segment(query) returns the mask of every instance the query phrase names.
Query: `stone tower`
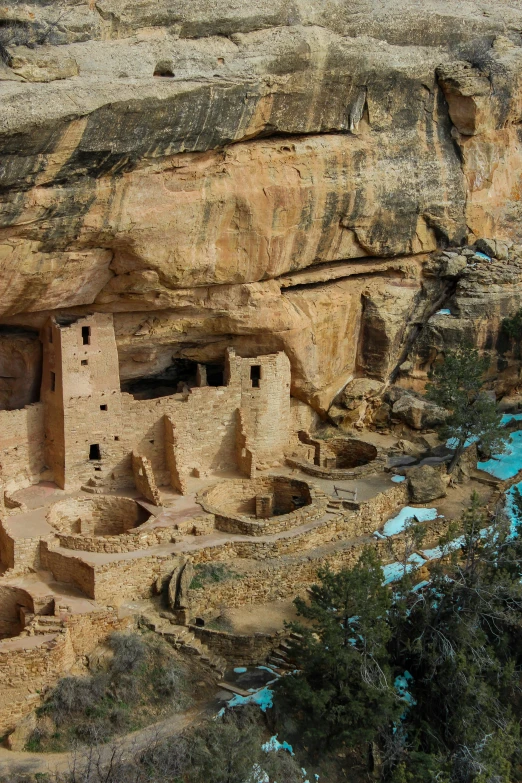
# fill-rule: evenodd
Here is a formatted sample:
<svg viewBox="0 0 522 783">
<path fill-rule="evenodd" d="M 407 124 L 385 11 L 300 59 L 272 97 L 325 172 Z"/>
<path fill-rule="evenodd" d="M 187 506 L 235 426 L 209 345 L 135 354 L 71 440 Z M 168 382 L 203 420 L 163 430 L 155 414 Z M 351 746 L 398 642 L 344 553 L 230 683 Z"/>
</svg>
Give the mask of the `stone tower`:
<svg viewBox="0 0 522 783">
<path fill-rule="evenodd" d="M 75 488 L 92 477 L 100 468 L 103 451 L 111 448 L 112 439 L 110 423 L 115 417 L 120 418 L 121 401 L 118 358 L 112 315 L 99 313 L 76 320 L 60 322 L 52 318 L 48 320 L 41 333 L 43 345 L 43 369 L 41 395 L 45 408 L 45 457 L 47 466 L 53 473 L 55 482 L 63 489 Z"/>
</svg>

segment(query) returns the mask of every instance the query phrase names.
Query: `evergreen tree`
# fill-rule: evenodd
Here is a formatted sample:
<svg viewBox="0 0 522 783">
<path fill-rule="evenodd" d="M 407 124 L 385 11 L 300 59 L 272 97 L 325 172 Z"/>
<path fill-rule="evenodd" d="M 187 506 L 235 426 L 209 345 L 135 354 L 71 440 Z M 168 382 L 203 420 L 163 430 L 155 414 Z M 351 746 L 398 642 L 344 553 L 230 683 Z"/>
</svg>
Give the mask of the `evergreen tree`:
<svg viewBox="0 0 522 783">
<path fill-rule="evenodd" d="M 335 573 L 325 568 L 318 573 L 320 583 L 312 587 L 309 603 L 296 599 L 297 611 L 307 623 L 295 622 L 289 626 L 300 638 L 294 644 L 293 655 L 297 662 L 298 671 L 281 679 L 275 688 L 275 702 L 279 711 L 291 710 L 305 745 L 312 754 L 320 750 L 361 746 L 374 741 L 382 730 L 396 720 L 402 708 L 394 690 L 387 648 L 390 636 L 387 614 L 391 602 L 390 591 L 382 585 L 383 577 L 381 563 L 373 549 L 367 548 L 355 567 Z"/>
<path fill-rule="evenodd" d="M 488 366 L 488 360 L 480 356 L 477 350 L 471 346 L 464 346 L 446 354 L 444 361 L 435 367 L 431 374 L 431 381 L 427 387 L 427 398 L 449 412 L 448 417 L 440 429 L 443 440 L 452 439 L 455 445 L 455 453 L 448 470 L 452 472 L 460 461 L 466 444 L 477 441 L 486 452 L 499 454 L 504 451 L 508 434 L 501 426 L 501 417 L 494 399 L 487 395 L 484 389 L 484 375 Z"/>
<path fill-rule="evenodd" d="M 394 770 L 391 779 L 418 782 L 438 779 L 452 783 L 510 783 L 517 756 L 519 725 L 516 715 L 521 678 L 520 613 L 522 602 L 520 579 L 520 543 L 511 536 L 509 522 L 500 514 L 493 526 L 480 507 L 479 498 L 474 494 L 469 507 L 462 517 L 458 551 L 448 552 L 447 558 L 433 569 L 431 584 L 419 595 L 412 594 L 406 583 L 403 599 L 408 608 L 394 628 L 396 664 L 407 669 L 412 675 L 412 697 L 414 704 L 403 717 L 402 736 L 408 738 L 389 761 Z M 432 777 L 434 768 L 441 778 Z"/>
</svg>

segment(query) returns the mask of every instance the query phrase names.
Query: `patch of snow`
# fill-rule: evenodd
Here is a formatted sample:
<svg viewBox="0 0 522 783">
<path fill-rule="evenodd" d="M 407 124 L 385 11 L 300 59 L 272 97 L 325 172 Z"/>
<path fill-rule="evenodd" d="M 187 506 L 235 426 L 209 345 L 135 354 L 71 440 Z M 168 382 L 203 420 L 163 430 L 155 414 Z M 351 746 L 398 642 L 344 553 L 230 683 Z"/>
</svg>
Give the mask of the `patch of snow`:
<svg viewBox="0 0 522 783">
<path fill-rule="evenodd" d="M 515 488 L 522 492 L 522 482 L 512 485 L 506 493 L 505 511 L 511 523 L 511 528 L 510 537 L 515 537 L 518 533 L 520 524 L 514 510 L 514 498 Z"/>
<path fill-rule="evenodd" d="M 386 536 L 390 536 L 395 535 L 405 530 L 408 521 L 414 518 L 420 522 L 424 522 L 436 519 L 439 516 L 436 508 L 415 508 L 407 506 L 401 510 L 397 516 L 387 521 L 384 526 L 383 533 Z"/>
<path fill-rule="evenodd" d="M 228 703 L 228 707 L 232 708 L 238 706 L 243 706 L 247 704 L 254 704 L 260 707 L 263 712 L 273 707 L 273 693 L 267 685 L 266 687 L 248 696 L 234 695 Z"/>
<path fill-rule="evenodd" d="M 454 551 L 460 549 L 464 545 L 465 541 L 464 535 L 455 539 L 443 547 L 439 546 L 431 549 L 426 550 L 422 550 L 422 555 L 428 560 L 432 560 L 439 559 L 443 556 L 444 552 Z"/>
<path fill-rule="evenodd" d="M 517 413 L 519 414 L 504 414 L 502 417 L 501 421 L 501 425 L 505 425 L 511 422 L 512 421 L 521 421 L 522 419 L 522 413 Z"/>
<path fill-rule="evenodd" d="M 411 591 L 412 593 L 418 592 L 429 585 L 431 581 L 427 580 L 425 580 L 420 582 L 413 587 Z"/>
<path fill-rule="evenodd" d="M 425 560 L 417 554 L 413 554 L 408 558 L 408 562 L 406 564 L 399 562 L 388 564 L 382 567 L 384 578 L 383 584 L 386 585 L 390 584 L 403 578 L 406 573 L 409 573 L 425 563 Z"/>
<path fill-rule="evenodd" d="M 522 468 L 522 430 L 511 433 L 505 453 L 498 456 L 487 461 L 478 463 L 477 467 L 482 470 L 502 480 L 506 480 L 514 477 Z"/>
<path fill-rule="evenodd" d="M 405 481 L 406 480 L 405 476 L 396 475 L 391 478 L 391 480 L 392 482 L 397 483 L 401 483 Z"/>
<path fill-rule="evenodd" d="M 277 740 L 278 735 L 273 735 L 267 742 L 262 745 L 262 749 L 266 752 L 277 752 L 281 750 L 285 750 L 293 756 L 294 754 L 293 748 L 290 744 L 285 741 L 282 743 Z"/>
<path fill-rule="evenodd" d="M 403 675 L 398 675 L 394 682 L 394 687 L 400 698 L 408 704 L 408 706 L 415 706 L 416 701 L 409 691 L 410 684 L 413 682 L 413 676 L 406 670 Z"/>
</svg>

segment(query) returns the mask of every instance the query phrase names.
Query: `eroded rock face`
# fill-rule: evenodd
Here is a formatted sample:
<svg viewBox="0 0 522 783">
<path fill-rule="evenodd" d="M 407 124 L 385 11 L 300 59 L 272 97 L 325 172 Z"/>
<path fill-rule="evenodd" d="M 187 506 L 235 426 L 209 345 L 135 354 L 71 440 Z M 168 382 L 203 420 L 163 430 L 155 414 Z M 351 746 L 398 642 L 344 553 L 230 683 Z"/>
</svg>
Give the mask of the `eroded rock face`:
<svg viewBox="0 0 522 783">
<path fill-rule="evenodd" d="M 492 355 L 491 379 L 500 394 L 511 391 L 519 369 L 513 347 L 502 345 L 500 323 L 519 308 L 520 145 L 519 136 L 522 8 L 513 3 L 495 3 L 485 16 L 480 0 L 466 2 L 401 0 L 309 3 L 280 0 L 210 2 L 206 0 L 99 0 L 95 2 L 15 3 L 0 9 L 0 281 L 0 317 L 5 325 L 38 328 L 49 313 L 114 312 L 122 381 L 161 373 L 177 358 L 209 363 L 221 360 L 228 346 L 246 356 L 285 350 L 292 365 L 292 394 L 331 419 L 362 421 L 372 407 L 365 392 L 358 403 L 339 397 L 346 385 L 358 380 L 421 389 L 439 352 L 468 336 Z M 456 253 L 443 259 L 429 255 L 443 246 L 463 246 L 485 238 L 495 239 L 493 264 Z M 17 406 L 35 398 L 32 381 L 17 391 L 10 375 L 1 406 Z M 451 316 L 434 314 L 450 306 Z"/>
<path fill-rule="evenodd" d="M 412 468 L 408 470 L 408 487 L 411 501 L 417 503 L 427 503 L 442 497 L 446 496 L 446 485 L 440 472 L 434 468 L 428 465 L 422 465 L 424 466 Z"/>
</svg>

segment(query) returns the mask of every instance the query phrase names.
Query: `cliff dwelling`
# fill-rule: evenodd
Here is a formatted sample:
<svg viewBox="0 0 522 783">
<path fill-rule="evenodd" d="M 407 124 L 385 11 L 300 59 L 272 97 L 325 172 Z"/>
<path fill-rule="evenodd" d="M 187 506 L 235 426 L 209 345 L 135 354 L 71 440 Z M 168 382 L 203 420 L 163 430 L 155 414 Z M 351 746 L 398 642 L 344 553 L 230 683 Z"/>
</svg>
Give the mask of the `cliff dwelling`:
<svg viewBox="0 0 522 783">
<path fill-rule="evenodd" d="M 295 670 L 287 652 L 297 597 L 309 603 L 318 575 L 357 567 L 364 550 L 379 559 L 378 588 L 407 573 L 424 590 L 442 557 L 440 543 L 476 493 L 485 515 L 513 512 L 514 486 L 522 485 L 522 236 L 520 99 L 522 0 L 428 0 L 330 0 L 326 2 L 155 0 L 11 0 L 0 7 L 0 519 L 0 736 L 15 737 L 63 676 L 87 674 L 91 661 L 108 660 L 107 641 L 114 631 L 156 635 L 191 666 L 190 680 L 248 699 L 230 688 L 235 668 L 255 667 L 279 677 Z M 481 399 L 509 447 L 502 455 L 474 432 L 456 443 L 448 430 L 453 408 L 431 392 L 438 371 L 465 347 L 482 367 Z"/>
</svg>

